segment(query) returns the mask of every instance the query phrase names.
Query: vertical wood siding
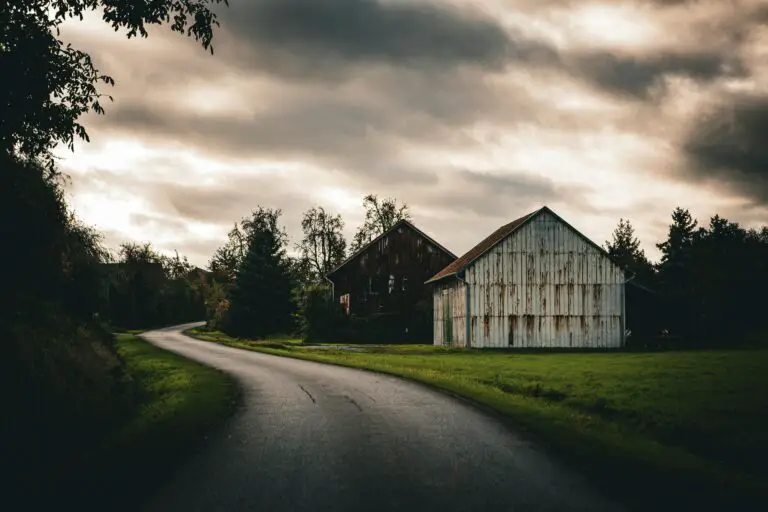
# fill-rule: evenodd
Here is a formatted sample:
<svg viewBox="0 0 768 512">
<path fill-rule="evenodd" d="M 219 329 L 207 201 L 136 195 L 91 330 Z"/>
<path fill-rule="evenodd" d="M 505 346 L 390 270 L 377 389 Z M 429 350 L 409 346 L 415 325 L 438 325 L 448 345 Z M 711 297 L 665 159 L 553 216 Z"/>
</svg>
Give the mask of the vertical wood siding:
<svg viewBox="0 0 768 512">
<path fill-rule="evenodd" d="M 433 317 L 434 321 L 433 338 L 434 345 L 444 345 L 445 307 L 446 300 L 449 300 L 451 313 L 450 317 L 452 324 L 452 341 L 451 346 L 458 347 L 462 347 L 466 346 L 466 326 L 465 322 L 466 312 L 466 292 L 464 283 L 454 280 L 450 280 L 443 284 L 434 286 L 433 297 Z"/>
<path fill-rule="evenodd" d="M 467 267 L 465 279 L 470 283 L 471 346 L 479 348 L 556 347 L 583 347 L 606 348 L 623 346 L 622 315 L 623 274 L 620 268 L 576 233 L 547 212 L 543 212 Z M 435 344 L 439 340 L 437 314 L 443 312 L 437 307 L 439 291 L 435 291 Z M 459 283 L 463 299 L 463 284 Z"/>
</svg>

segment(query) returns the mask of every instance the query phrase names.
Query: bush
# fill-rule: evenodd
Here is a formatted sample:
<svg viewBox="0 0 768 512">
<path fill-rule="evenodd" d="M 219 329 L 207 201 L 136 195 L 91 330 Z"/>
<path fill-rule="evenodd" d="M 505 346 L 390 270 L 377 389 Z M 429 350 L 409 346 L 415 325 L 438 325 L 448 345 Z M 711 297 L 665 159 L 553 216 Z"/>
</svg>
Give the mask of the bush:
<svg viewBox="0 0 768 512">
<path fill-rule="evenodd" d="M 371 343 L 378 344 L 416 342 L 421 340 L 414 338 L 411 323 L 407 316 L 397 313 L 381 313 L 362 317 L 353 315 L 342 320 L 338 329 L 335 330 L 334 340 L 343 343 Z"/>
<path fill-rule="evenodd" d="M 334 309 L 334 304 L 331 297 L 331 289 L 326 285 L 317 284 L 305 287 L 299 297 L 299 316 L 298 320 L 301 336 L 304 342 L 312 342 L 333 341 L 334 335 L 339 323 L 339 312 Z"/>
</svg>

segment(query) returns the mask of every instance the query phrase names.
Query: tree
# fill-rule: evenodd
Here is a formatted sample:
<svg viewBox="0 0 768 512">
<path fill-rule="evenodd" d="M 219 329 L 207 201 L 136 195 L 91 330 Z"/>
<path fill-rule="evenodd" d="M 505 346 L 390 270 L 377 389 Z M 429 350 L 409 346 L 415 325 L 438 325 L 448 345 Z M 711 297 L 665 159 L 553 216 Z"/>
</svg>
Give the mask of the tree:
<svg viewBox="0 0 768 512">
<path fill-rule="evenodd" d="M 292 280 L 290 264 L 286 254 L 287 236 L 284 230 L 278 227 L 278 221 L 281 211 L 258 207 L 244 223 L 247 237 L 247 251 L 244 259 L 237 271 L 234 284 L 231 290 L 227 324 L 224 329 L 232 335 L 253 338 L 260 338 L 279 333 L 283 333 L 292 327 L 294 307 L 292 299 Z"/>
<path fill-rule="evenodd" d="M 661 268 L 668 268 L 672 266 L 680 266 L 699 233 L 696 229 L 698 224 L 696 220 L 692 218 L 690 212 L 686 209 L 676 207 L 672 214 L 672 223 L 669 228 L 667 240 L 656 245 L 662 252 L 662 256 L 660 264 Z"/>
<path fill-rule="evenodd" d="M 161 264 L 162 264 L 167 278 L 171 280 L 186 280 L 194 268 L 189 262 L 187 257 L 179 255 L 178 251 L 175 251 L 175 256 L 171 257 L 165 256 L 161 256 Z"/>
<path fill-rule="evenodd" d="M 313 207 L 305 213 L 302 221 L 303 239 L 296 245 L 301 259 L 305 261 L 309 268 L 311 281 L 318 282 L 322 281 L 329 271 L 341 263 L 345 257 L 346 243 L 343 234 L 344 224 L 341 215 L 331 215 L 321 207 Z"/>
<path fill-rule="evenodd" d="M 247 235 L 245 231 L 245 225 L 246 219 L 242 219 L 239 226 L 236 222 L 232 230 L 228 231 L 227 242 L 216 250 L 209 263 L 209 268 L 213 272 L 217 279 L 225 283 L 230 283 L 234 282 L 237 271 L 244 259 L 247 252 Z"/>
<path fill-rule="evenodd" d="M 114 79 L 99 72 L 88 54 L 75 48 L 59 39 L 61 25 L 68 18 L 83 18 L 83 13 L 102 9 L 102 19 L 116 30 L 125 30 L 128 38 L 138 36 L 147 37 L 147 25 L 169 24 L 171 30 L 193 38 L 212 52 L 213 27 L 219 25 L 216 16 L 208 7 L 213 4 L 228 4 L 227 0 L 154 0 L 150 1 L 80 0 L 0 0 L 0 67 L 3 71 L 0 81 L 0 150 L 28 157 L 45 156 L 51 171 L 54 165 L 49 153 L 60 141 L 72 149 L 76 137 L 89 141 L 88 135 L 78 119 L 87 112 L 104 113 L 101 101 L 104 96 L 96 89 L 99 84 L 114 85 Z"/>
<path fill-rule="evenodd" d="M 381 200 L 375 195 L 369 194 L 363 198 L 363 205 L 366 212 L 364 221 L 355 234 L 351 246 L 351 252 L 356 252 L 376 237 L 387 231 L 396 223 L 401 220 L 410 220 L 410 215 L 407 204 L 403 204 L 398 207 L 396 198 L 388 198 Z"/>
<path fill-rule="evenodd" d="M 666 240 L 656 245 L 662 252 L 661 260 L 658 266 L 660 286 L 665 300 L 669 307 L 667 313 L 669 317 L 668 322 L 673 331 L 678 335 L 691 337 L 691 328 L 696 322 L 696 309 L 693 302 L 698 300 L 693 289 L 692 255 L 694 243 L 701 235 L 701 230 L 696 229 L 698 224 L 687 209 L 676 207 L 672 213 L 672 223 L 669 228 Z"/>
<path fill-rule="evenodd" d="M 605 246 L 610 256 L 620 265 L 634 274 L 639 281 L 647 285 L 650 284 L 654 276 L 654 270 L 652 265 L 645 255 L 644 250 L 640 248 L 640 241 L 635 235 L 635 231 L 629 220 L 621 218 L 617 226 L 612 235 L 612 241 L 606 241 Z"/>
</svg>

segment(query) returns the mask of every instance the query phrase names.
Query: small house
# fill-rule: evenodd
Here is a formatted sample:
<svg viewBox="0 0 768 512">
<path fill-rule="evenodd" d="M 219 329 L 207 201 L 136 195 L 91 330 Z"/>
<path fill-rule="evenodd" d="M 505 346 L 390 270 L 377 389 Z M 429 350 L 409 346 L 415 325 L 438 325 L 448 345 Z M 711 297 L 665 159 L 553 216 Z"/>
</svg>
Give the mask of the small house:
<svg viewBox="0 0 768 512">
<path fill-rule="evenodd" d="M 362 317 L 391 317 L 393 322 L 402 327 L 402 333 L 410 332 L 408 339 L 426 336 L 427 343 L 431 338 L 432 312 L 432 295 L 430 286 L 424 283 L 428 278 L 457 258 L 454 254 L 406 220 L 400 220 L 389 229 L 360 249 L 328 274 L 327 278 L 333 285 L 333 298 L 347 316 Z M 426 317 L 426 329 L 417 329 L 424 318 Z"/>
<path fill-rule="evenodd" d="M 625 341 L 625 271 L 609 257 L 606 251 L 545 206 L 499 228 L 462 256 L 446 266 L 427 281 L 433 288 L 433 344 L 482 348 L 606 348 L 623 346 Z"/>
</svg>

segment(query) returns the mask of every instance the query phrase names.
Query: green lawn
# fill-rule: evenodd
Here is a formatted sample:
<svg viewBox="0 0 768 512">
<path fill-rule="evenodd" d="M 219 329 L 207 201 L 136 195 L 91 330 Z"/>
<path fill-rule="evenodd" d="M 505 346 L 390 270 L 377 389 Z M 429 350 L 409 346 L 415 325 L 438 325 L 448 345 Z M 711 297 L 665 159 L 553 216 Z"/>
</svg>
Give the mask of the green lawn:
<svg viewBox="0 0 768 512">
<path fill-rule="evenodd" d="M 384 372 L 417 380 L 467 398 L 510 419 L 517 429 L 522 429 L 544 446 L 589 474 L 610 493 L 641 509 L 686 501 L 686 505 L 715 509 L 720 502 L 734 509 L 736 500 L 768 496 L 768 360 L 768 350 L 690 351 L 647 353 L 517 353 L 509 351 L 471 351 L 419 345 L 375 347 L 360 346 L 362 353 L 333 348 L 313 349 L 291 341 L 270 340 L 265 342 L 236 341 L 220 333 L 194 329 L 190 335 L 243 348 Z"/>
<path fill-rule="evenodd" d="M 71 463 L 71 476 L 65 485 L 77 494 L 72 499 L 103 500 L 105 509 L 135 509 L 140 499 L 144 498 L 225 418 L 235 409 L 239 395 L 233 379 L 219 371 L 158 348 L 132 334 L 116 334 L 118 352 L 124 360 L 128 392 L 132 395 L 133 409 L 125 411 L 125 417 L 118 427 L 106 433 L 100 442 L 78 460 Z"/>
</svg>

